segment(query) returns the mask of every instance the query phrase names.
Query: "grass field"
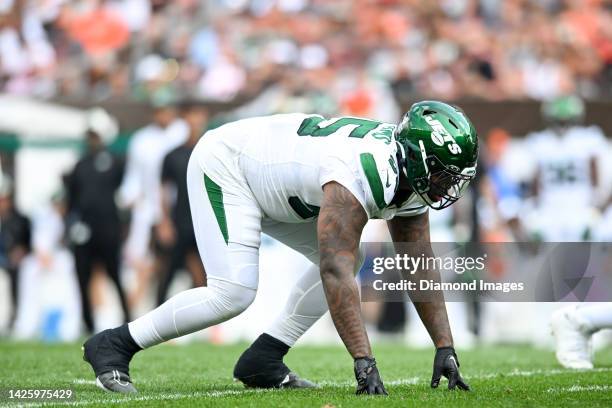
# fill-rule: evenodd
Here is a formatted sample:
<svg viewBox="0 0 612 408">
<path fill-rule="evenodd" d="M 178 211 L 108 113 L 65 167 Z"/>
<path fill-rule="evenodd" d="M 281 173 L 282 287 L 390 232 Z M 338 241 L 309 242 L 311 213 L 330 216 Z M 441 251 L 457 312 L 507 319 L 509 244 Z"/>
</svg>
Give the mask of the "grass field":
<svg viewBox="0 0 612 408">
<path fill-rule="evenodd" d="M 531 407 L 600 406 L 612 407 L 612 349 L 598 353 L 596 360 L 597 369 L 590 372 L 577 372 L 559 368 L 552 354 L 523 347 L 485 347 L 459 353 L 463 374 L 474 390 L 468 393 L 447 391 L 445 381 L 437 391 L 429 388 L 433 351 L 411 350 L 399 345 L 381 344 L 375 347 L 375 355 L 390 397 L 373 397 L 355 396 L 351 359 L 342 347 L 299 347 L 289 353 L 286 362 L 293 369 L 305 377 L 320 383 L 321 387 L 315 390 L 247 390 L 231 379 L 233 364 L 245 346 L 213 346 L 206 344 L 194 344 L 183 346 L 163 345 L 136 355 L 131 367 L 131 375 L 140 393 L 134 396 L 111 395 L 95 388 L 90 368 L 81 359 L 80 345 L 54 345 L 13 343 L 1 342 L 0 347 L 0 388 L 73 388 L 77 398 L 65 405 L 103 407 L 113 403 L 154 407 L 178 406 L 251 407 L 339 407 L 382 406 L 488 407 L 509 406 Z M 16 406 L 5 399 L 0 401 L 0 406 Z"/>
</svg>

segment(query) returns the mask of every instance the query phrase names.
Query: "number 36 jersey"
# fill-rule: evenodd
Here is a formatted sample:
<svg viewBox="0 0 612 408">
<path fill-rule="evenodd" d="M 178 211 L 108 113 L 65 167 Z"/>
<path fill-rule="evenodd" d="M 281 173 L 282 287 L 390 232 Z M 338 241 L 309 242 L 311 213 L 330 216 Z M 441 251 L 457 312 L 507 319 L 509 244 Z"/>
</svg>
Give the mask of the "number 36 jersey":
<svg viewBox="0 0 612 408">
<path fill-rule="evenodd" d="M 199 144 L 213 158 L 200 163 L 206 174 L 223 188 L 230 183 L 244 184 L 238 187 L 248 191 L 256 201 L 265 217 L 281 222 L 296 223 L 311 221 L 318 215 L 323 195 L 322 186 L 332 181 L 341 184 L 353 194 L 363 207 L 369 218 L 390 219 L 397 215 L 411 216 L 423 213 L 428 209 L 417 194 L 412 194 L 402 203 L 392 202 L 399 185 L 399 169 L 396 155 L 398 149 L 394 136 L 395 125 L 361 118 L 345 117 L 326 119 L 320 116 L 295 113 L 251 118 L 229 123 L 206 133 Z"/>
</svg>

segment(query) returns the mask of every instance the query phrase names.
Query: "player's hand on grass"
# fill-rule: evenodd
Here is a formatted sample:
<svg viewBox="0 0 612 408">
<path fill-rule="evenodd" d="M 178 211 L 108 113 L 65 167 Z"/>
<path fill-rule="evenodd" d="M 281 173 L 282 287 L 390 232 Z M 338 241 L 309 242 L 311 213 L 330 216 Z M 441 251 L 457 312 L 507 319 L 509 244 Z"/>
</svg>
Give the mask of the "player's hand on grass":
<svg viewBox="0 0 612 408">
<path fill-rule="evenodd" d="M 441 376 L 448 378 L 448 389 L 453 390 L 457 387 L 462 390 L 469 391 L 470 389 L 469 385 L 463 380 L 459 372 L 459 362 L 457 356 L 453 347 L 440 347 L 442 348 L 437 348 L 433 366 L 433 373 L 431 383 L 431 388 L 437 388 L 440 382 Z"/>
<path fill-rule="evenodd" d="M 386 391 L 376 366 L 376 362 L 374 358 L 364 357 L 366 358 L 357 358 L 354 362 L 354 368 L 357 384 L 356 394 L 377 394 L 388 395 L 387 391 Z"/>
</svg>

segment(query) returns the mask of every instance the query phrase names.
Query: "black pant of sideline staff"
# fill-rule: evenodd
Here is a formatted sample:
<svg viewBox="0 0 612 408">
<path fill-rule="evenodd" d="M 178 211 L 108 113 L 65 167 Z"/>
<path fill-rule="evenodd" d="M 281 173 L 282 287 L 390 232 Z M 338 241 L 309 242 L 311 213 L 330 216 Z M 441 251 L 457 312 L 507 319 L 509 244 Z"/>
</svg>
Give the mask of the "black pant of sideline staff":
<svg viewBox="0 0 612 408">
<path fill-rule="evenodd" d="M 9 319 L 9 329 L 13 327 L 17 314 L 18 301 L 19 291 L 19 268 L 6 268 L 9 277 L 10 283 L 11 312 Z"/>
<path fill-rule="evenodd" d="M 118 237 L 109 237 L 108 234 L 101 234 L 97 235 L 94 233 L 89 241 L 83 244 L 74 246 L 73 249 L 80 288 L 83 318 L 88 332 L 93 333 L 94 329 L 91 300 L 89 288 L 94 266 L 97 262 L 102 265 L 115 286 L 119 297 L 124 315 L 124 321 L 127 322 L 131 320 L 126 298 L 125 293 L 121 284 L 119 275 L 120 261 L 120 249 Z"/>
</svg>

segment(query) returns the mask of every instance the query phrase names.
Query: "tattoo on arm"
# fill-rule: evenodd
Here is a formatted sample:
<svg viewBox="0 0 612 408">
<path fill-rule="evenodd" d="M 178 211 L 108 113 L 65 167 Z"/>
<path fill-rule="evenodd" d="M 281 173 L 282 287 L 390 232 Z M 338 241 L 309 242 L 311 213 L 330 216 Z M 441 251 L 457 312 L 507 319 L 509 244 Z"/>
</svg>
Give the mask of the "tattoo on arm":
<svg viewBox="0 0 612 408">
<path fill-rule="evenodd" d="M 387 222 L 394 243 L 411 243 L 408 256 L 420 257 L 422 253 L 425 257 L 434 256 L 430 241 L 429 221 L 428 212 L 414 217 L 397 217 Z M 414 301 L 413 303 L 435 346 L 437 347 L 452 346 L 453 342 L 452 335 L 447 315 L 443 292 L 433 290 L 427 292 L 430 301 Z M 435 269 L 418 271 L 412 275 L 408 273 L 404 274 L 404 279 L 415 281 L 425 279 L 440 282 L 440 273 Z M 395 248 L 400 252 L 399 245 Z"/>
<path fill-rule="evenodd" d="M 317 226 L 320 255 L 320 271 L 324 290 L 331 315 L 337 330 L 347 349 L 353 358 L 371 356 L 371 349 L 365 328 L 361 316 L 360 298 L 357 284 L 354 277 L 354 270 L 358 257 L 359 244 L 361 233 L 367 221 L 367 215 L 357 199 L 343 186 L 332 181 L 324 186 L 324 195 Z"/>
</svg>

